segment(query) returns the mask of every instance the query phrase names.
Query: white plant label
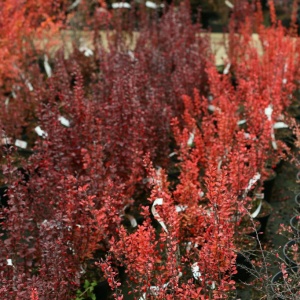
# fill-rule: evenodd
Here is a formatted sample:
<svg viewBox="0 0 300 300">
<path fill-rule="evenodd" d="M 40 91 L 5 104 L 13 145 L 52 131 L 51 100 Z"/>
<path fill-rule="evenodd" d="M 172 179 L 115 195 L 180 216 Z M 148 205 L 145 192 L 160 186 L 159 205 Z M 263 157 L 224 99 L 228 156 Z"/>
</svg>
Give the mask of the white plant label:
<svg viewBox="0 0 300 300">
<path fill-rule="evenodd" d="M 261 174 L 259 173 L 257 173 L 253 176 L 254 177 L 250 179 L 247 187 L 245 190 L 244 196 L 245 195 L 246 195 L 255 183 L 261 178 Z"/>
<path fill-rule="evenodd" d="M 69 11 L 75 8 L 80 4 L 81 0 L 77 0 L 71 4 L 68 9 L 68 11 Z"/>
<path fill-rule="evenodd" d="M 169 154 L 169 157 L 172 157 L 176 155 L 178 153 L 174 152 L 171 152 L 173 153 Z"/>
<path fill-rule="evenodd" d="M 112 7 L 113 9 L 124 8 L 130 9 L 131 7 L 131 5 L 129 3 L 125 2 L 115 2 L 117 3 L 112 3 Z"/>
<path fill-rule="evenodd" d="M 252 219 L 253 217 L 253 219 L 256 218 L 259 214 L 261 210 L 262 204 L 262 202 L 263 202 L 261 198 L 260 201 L 260 202 L 256 210 L 250 215 Z"/>
<path fill-rule="evenodd" d="M 176 212 L 179 212 L 177 213 L 182 212 L 183 212 L 189 207 L 186 205 L 177 205 L 175 206 Z"/>
<path fill-rule="evenodd" d="M 271 118 L 273 110 L 272 105 L 270 105 L 264 110 L 266 117 L 267 115 L 268 120 L 270 121 L 273 119 Z"/>
<path fill-rule="evenodd" d="M 246 119 L 242 119 L 244 120 L 239 120 L 237 123 L 237 125 L 242 125 L 246 123 L 247 122 Z"/>
<path fill-rule="evenodd" d="M 200 269 L 197 262 L 195 263 L 191 266 L 191 271 L 192 269 L 193 277 L 197 280 L 201 280 L 202 282 Z"/>
<path fill-rule="evenodd" d="M 13 266 L 12 259 L 7 259 L 7 265 L 9 266 Z"/>
<path fill-rule="evenodd" d="M 160 216 L 156 210 L 155 207 L 157 205 L 163 205 L 163 199 L 161 198 L 157 198 L 153 203 L 151 210 L 152 213 L 154 217 L 160 224 L 166 233 L 168 233 L 168 232 L 167 228 L 165 224 L 162 220 Z"/>
<path fill-rule="evenodd" d="M 231 65 L 229 62 L 224 69 L 223 72 L 224 75 L 227 75 L 229 72 Z"/>
<path fill-rule="evenodd" d="M 27 147 L 27 142 L 22 140 L 16 139 L 15 142 L 15 146 L 20 147 L 18 148 L 26 149 Z"/>
<path fill-rule="evenodd" d="M 86 46 L 81 46 L 79 49 L 80 52 L 83 52 L 86 57 L 94 56 L 92 55 L 94 54 L 93 51 Z"/>
<path fill-rule="evenodd" d="M 230 8 L 233 9 L 234 7 L 234 6 L 230 1 L 226 0 L 225 0 L 225 4 Z"/>
<path fill-rule="evenodd" d="M 50 65 L 48 61 L 48 57 L 46 54 L 44 57 L 44 68 L 46 73 L 48 77 L 48 78 L 52 76 L 52 70 Z"/>
<path fill-rule="evenodd" d="M 193 131 L 192 133 L 189 133 L 189 138 L 187 144 L 190 148 L 193 144 L 195 136 Z"/>
<path fill-rule="evenodd" d="M 125 214 L 125 217 L 130 221 L 131 225 L 133 228 L 137 227 L 137 225 L 138 225 L 136 220 L 133 216 L 129 214 Z"/>
<path fill-rule="evenodd" d="M 35 132 L 41 137 L 46 137 L 49 135 L 43 130 L 42 130 L 40 126 L 38 126 L 35 128 Z"/>
<path fill-rule="evenodd" d="M 147 8 L 156 9 L 160 7 L 163 7 L 163 5 L 158 5 L 155 3 L 151 1 L 147 1 L 146 0 L 145 5 Z"/>
<path fill-rule="evenodd" d="M 70 121 L 64 117 L 62 116 L 61 115 L 58 119 L 63 126 L 70 127 Z"/>
<path fill-rule="evenodd" d="M 273 126 L 274 129 L 278 129 L 289 128 L 289 127 L 286 123 L 282 122 L 276 122 Z"/>
</svg>

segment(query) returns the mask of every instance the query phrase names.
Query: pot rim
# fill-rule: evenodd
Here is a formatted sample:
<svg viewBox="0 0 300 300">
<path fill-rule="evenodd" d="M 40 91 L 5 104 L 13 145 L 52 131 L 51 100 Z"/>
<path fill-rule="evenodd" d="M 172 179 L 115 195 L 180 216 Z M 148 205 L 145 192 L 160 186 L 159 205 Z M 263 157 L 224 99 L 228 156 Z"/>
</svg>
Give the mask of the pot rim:
<svg viewBox="0 0 300 300">
<path fill-rule="evenodd" d="M 300 205 L 300 193 L 298 193 L 297 195 L 296 193 L 295 200 L 296 203 L 299 207 Z M 299 200 L 298 198 L 299 196 Z"/>
<path fill-rule="evenodd" d="M 293 221 L 297 219 L 295 218 L 298 218 L 300 224 L 300 215 L 296 215 L 294 216 L 290 219 L 290 225 L 295 232 L 299 232 L 300 230 L 300 228 L 298 229 L 294 226 Z"/>
<path fill-rule="evenodd" d="M 297 266 L 298 266 L 300 265 L 296 263 L 298 262 L 296 262 L 287 255 L 287 248 L 293 245 L 298 242 L 300 243 L 300 238 L 296 238 L 294 239 L 293 239 L 289 241 L 284 245 L 283 249 L 283 253 L 285 257 L 286 258 L 293 264 Z"/>
<path fill-rule="evenodd" d="M 283 275 L 282 272 L 283 271 L 280 271 L 278 272 L 272 277 L 271 282 L 271 287 L 272 291 L 276 296 L 277 297 L 280 299 L 284 299 L 280 294 L 275 291 L 274 286 L 275 286 L 278 279 Z M 292 272 L 297 273 L 298 269 L 298 268 L 294 266 L 294 267 L 287 268 L 286 270 L 288 273 L 292 271 Z"/>
</svg>

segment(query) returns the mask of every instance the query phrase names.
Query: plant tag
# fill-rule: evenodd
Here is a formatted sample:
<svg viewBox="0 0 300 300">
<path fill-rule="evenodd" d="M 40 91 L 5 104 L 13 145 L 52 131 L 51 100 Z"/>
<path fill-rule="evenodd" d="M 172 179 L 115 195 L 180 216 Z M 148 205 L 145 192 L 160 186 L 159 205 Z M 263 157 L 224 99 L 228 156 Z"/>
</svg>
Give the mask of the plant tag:
<svg viewBox="0 0 300 300">
<path fill-rule="evenodd" d="M 257 199 L 264 199 L 264 193 L 256 193 L 255 196 Z"/>
<path fill-rule="evenodd" d="M 209 105 L 208 107 L 208 111 L 209 110 L 213 112 L 217 109 L 216 108 L 214 105 Z"/>
<path fill-rule="evenodd" d="M 163 199 L 161 198 L 157 198 L 153 203 L 151 210 L 152 213 L 154 217 L 160 224 L 167 234 L 168 232 L 167 228 L 165 224 L 162 220 L 160 216 L 157 212 L 155 208 L 156 205 L 163 205 Z"/>
<path fill-rule="evenodd" d="M 277 150 L 278 149 L 275 137 L 274 130 L 272 127 L 271 135 L 272 145 L 275 150 Z"/>
<path fill-rule="evenodd" d="M 246 119 L 242 119 L 244 120 L 239 120 L 237 123 L 237 125 L 242 125 L 246 123 L 247 122 Z"/>
<path fill-rule="evenodd" d="M 17 97 L 16 93 L 13 91 L 12 90 L 11 94 L 14 99 L 18 98 Z"/>
<path fill-rule="evenodd" d="M 276 122 L 273 126 L 274 129 L 276 129 L 289 128 L 289 126 L 283 122 Z"/>
<path fill-rule="evenodd" d="M 260 173 L 256 173 L 253 177 L 253 178 L 250 179 L 247 187 L 245 190 L 244 196 L 245 196 L 255 183 L 261 178 L 261 174 Z"/>
<path fill-rule="evenodd" d="M 27 88 L 28 86 L 29 91 L 33 91 L 34 89 L 31 83 L 27 80 L 26 82 Z"/>
<path fill-rule="evenodd" d="M 146 7 L 153 9 L 157 9 L 159 6 L 155 3 L 151 1 L 146 1 L 145 4 Z"/>
<path fill-rule="evenodd" d="M 181 212 L 185 211 L 188 207 L 187 205 L 177 205 L 175 206 L 176 212 L 180 213 L 178 212 Z"/>
<path fill-rule="evenodd" d="M 201 280 L 202 282 L 200 269 L 197 262 L 195 263 L 191 266 L 192 274 L 193 272 L 193 277 L 197 280 L 199 280 L 200 278 L 200 282 Z"/>
<path fill-rule="evenodd" d="M 265 113 L 265 114 L 270 122 L 271 120 L 271 118 L 273 110 L 271 103 L 267 108 L 266 107 L 264 111 Z"/>
<path fill-rule="evenodd" d="M 125 2 L 115 2 L 117 3 L 112 3 L 112 7 L 113 9 L 124 8 L 130 9 L 131 7 L 131 5 L 129 3 Z"/>
<path fill-rule="evenodd" d="M 129 214 L 125 214 L 125 217 L 130 221 L 131 225 L 133 228 L 137 227 L 137 222 L 135 218 L 131 215 Z"/>
<path fill-rule="evenodd" d="M 176 155 L 178 153 L 174 152 L 171 152 L 173 153 L 169 154 L 169 157 L 172 157 Z"/>
<path fill-rule="evenodd" d="M 26 149 L 27 147 L 27 142 L 22 140 L 16 139 L 15 142 L 15 146 L 20 147 L 18 148 Z"/>
<path fill-rule="evenodd" d="M 80 52 L 83 52 L 86 57 L 94 56 L 93 55 L 93 51 L 86 46 L 81 46 L 79 49 Z"/>
<path fill-rule="evenodd" d="M 233 9 L 234 7 L 234 6 L 230 1 L 226 0 L 225 0 L 225 4 L 230 8 Z"/>
<path fill-rule="evenodd" d="M 193 144 L 195 135 L 193 134 L 195 133 L 189 133 L 189 138 L 187 144 L 190 148 Z"/>
<path fill-rule="evenodd" d="M 67 10 L 69 11 L 75 8 L 80 4 L 81 0 L 77 0 L 71 4 L 68 8 Z"/>
<path fill-rule="evenodd" d="M 8 96 L 5 100 L 5 102 L 6 110 L 8 108 L 9 102 L 10 100 Z"/>
<path fill-rule="evenodd" d="M 42 130 L 40 126 L 37 126 L 35 129 L 35 131 L 39 136 L 43 137 L 47 137 L 49 135 L 43 130 Z"/>
<path fill-rule="evenodd" d="M 223 72 L 224 75 L 227 75 L 229 72 L 231 65 L 229 62 L 224 69 Z"/>
<path fill-rule="evenodd" d="M 253 217 L 253 219 L 256 218 L 259 214 L 262 206 L 262 202 L 263 202 L 261 198 L 260 201 L 260 202 L 256 210 L 250 215 L 252 219 Z"/>
<path fill-rule="evenodd" d="M 46 73 L 48 77 L 48 78 L 52 76 L 52 70 L 50 64 L 49 64 L 47 55 L 45 55 L 44 58 L 44 68 Z"/>
<path fill-rule="evenodd" d="M 62 116 L 61 115 L 58 119 L 62 125 L 67 126 L 65 127 L 70 127 L 70 121 L 69 120 Z"/>
<path fill-rule="evenodd" d="M 133 60 L 133 62 L 136 61 L 138 60 L 136 59 L 133 51 L 129 50 L 128 53 L 129 56 L 132 62 Z"/>
<path fill-rule="evenodd" d="M 9 266 L 13 266 L 12 259 L 7 259 L 7 265 Z"/>
</svg>

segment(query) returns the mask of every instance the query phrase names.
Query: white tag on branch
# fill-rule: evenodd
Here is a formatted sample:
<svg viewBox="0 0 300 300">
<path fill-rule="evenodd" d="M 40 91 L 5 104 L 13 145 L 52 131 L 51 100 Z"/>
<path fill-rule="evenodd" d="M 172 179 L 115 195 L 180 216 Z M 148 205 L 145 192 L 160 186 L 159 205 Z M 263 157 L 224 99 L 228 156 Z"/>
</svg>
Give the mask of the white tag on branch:
<svg viewBox="0 0 300 300">
<path fill-rule="evenodd" d="M 287 79 L 285 77 L 282 81 L 283 84 L 285 85 L 287 83 Z"/>
<path fill-rule="evenodd" d="M 29 90 L 29 91 L 33 91 L 34 89 L 32 85 L 28 80 L 26 83 L 26 84 Z"/>
<path fill-rule="evenodd" d="M 191 266 L 192 274 L 193 272 L 193 277 L 197 280 L 198 280 L 202 281 L 200 269 L 197 262 L 195 263 Z"/>
<path fill-rule="evenodd" d="M 279 149 L 278 148 L 275 137 L 274 130 L 272 127 L 271 135 L 272 145 L 275 150 Z"/>
<path fill-rule="evenodd" d="M 256 193 L 255 195 L 256 199 L 264 199 L 264 193 Z"/>
<path fill-rule="evenodd" d="M 223 72 L 224 75 L 227 75 L 229 72 L 231 65 L 229 62 L 224 69 Z"/>
<path fill-rule="evenodd" d="M 61 115 L 58 119 L 63 126 L 70 127 L 70 121 L 64 117 L 62 116 Z"/>
<path fill-rule="evenodd" d="M 245 190 L 245 194 L 247 194 L 254 184 L 261 178 L 261 174 L 259 173 L 257 173 L 253 176 L 254 177 L 250 179 L 247 187 Z"/>
<path fill-rule="evenodd" d="M 259 214 L 261 210 L 262 204 L 262 202 L 263 202 L 261 198 L 260 201 L 260 202 L 256 210 L 250 215 L 252 219 L 253 217 L 253 219 L 256 218 Z"/>
<path fill-rule="evenodd" d="M 8 108 L 9 102 L 10 100 L 8 96 L 5 100 L 5 104 L 6 110 Z"/>
<path fill-rule="evenodd" d="M 181 212 L 185 211 L 188 207 L 187 205 L 177 205 L 175 206 L 176 212 L 180 213 L 178 212 Z"/>
<path fill-rule="evenodd" d="M 133 51 L 129 50 L 128 52 L 129 58 L 130 56 L 131 61 L 136 61 L 136 59 Z"/>
<path fill-rule="evenodd" d="M 187 144 L 190 148 L 193 144 L 195 136 L 193 132 L 191 133 L 189 133 L 189 138 L 187 142 Z"/>
<path fill-rule="evenodd" d="M 208 110 L 214 112 L 216 109 L 217 108 L 213 105 L 208 105 Z"/>
<path fill-rule="evenodd" d="M 13 91 L 12 90 L 11 94 L 14 99 L 18 98 L 17 97 L 16 93 Z"/>
<path fill-rule="evenodd" d="M 125 214 L 125 217 L 130 221 L 131 225 L 133 228 L 137 227 L 137 222 L 135 218 L 131 215 L 129 214 Z"/>
<path fill-rule="evenodd" d="M 49 135 L 43 130 L 42 130 L 40 126 L 38 126 L 35 128 L 35 132 L 41 137 L 46 137 Z"/>
<path fill-rule="evenodd" d="M 247 122 L 246 119 L 242 119 L 244 120 L 239 120 L 237 123 L 237 125 L 242 125 L 246 123 Z"/>
<path fill-rule="evenodd" d="M 170 153 L 168 157 L 172 157 L 178 154 L 176 152 L 172 152 L 171 155 Z"/>
<path fill-rule="evenodd" d="M 221 112 L 221 109 L 220 108 L 213 105 L 208 105 L 208 110 L 212 112 L 217 111 L 217 112 Z"/>
<path fill-rule="evenodd" d="M 129 3 L 125 2 L 115 2 L 117 3 L 112 3 L 112 7 L 113 9 L 124 8 L 130 9 L 131 7 L 131 5 Z"/>
<path fill-rule="evenodd" d="M 156 9 L 160 7 L 160 5 L 158 5 L 155 3 L 151 1 L 147 1 L 146 0 L 145 5 L 147 8 Z"/>
<path fill-rule="evenodd" d="M 67 10 L 69 11 L 75 8 L 80 4 L 81 0 L 77 0 L 71 4 L 68 8 Z"/>
<path fill-rule="evenodd" d="M 15 146 L 20 147 L 18 148 L 26 149 L 27 147 L 27 142 L 22 140 L 16 139 L 15 142 Z"/>
<path fill-rule="evenodd" d="M 9 266 L 13 266 L 12 259 L 7 259 L 7 265 Z"/>
<path fill-rule="evenodd" d="M 265 113 L 265 114 L 267 117 L 270 122 L 272 118 L 271 119 L 273 110 L 271 103 L 267 108 L 266 107 L 264 111 Z"/>
<path fill-rule="evenodd" d="M 52 76 L 52 70 L 50 65 L 48 61 L 48 56 L 46 55 L 44 55 L 44 68 L 46 73 L 48 77 L 48 78 Z"/>
<path fill-rule="evenodd" d="M 234 7 L 234 6 L 230 1 L 226 0 L 225 0 L 225 4 L 230 8 L 233 9 Z"/>
<path fill-rule="evenodd" d="M 217 170 L 220 171 L 221 171 L 222 163 L 222 159 L 220 159 L 218 165 Z"/>
<path fill-rule="evenodd" d="M 93 51 L 86 46 L 81 46 L 79 49 L 80 52 L 84 52 L 82 53 L 87 57 L 93 56 Z"/>
<path fill-rule="evenodd" d="M 273 126 L 274 130 L 275 129 L 290 128 L 289 127 L 286 123 L 282 122 L 276 122 Z"/>
<path fill-rule="evenodd" d="M 201 198 L 204 196 L 204 192 L 200 190 L 199 190 L 198 194 L 200 199 Z"/>
<path fill-rule="evenodd" d="M 160 224 L 167 234 L 168 232 L 167 228 L 165 224 L 162 220 L 160 216 L 156 210 L 155 207 L 157 205 L 163 205 L 163 199 L 161 198 L 157 198 L 153 203 L 151 210 L 152 213 L 154 217 Z"/>
</svg>

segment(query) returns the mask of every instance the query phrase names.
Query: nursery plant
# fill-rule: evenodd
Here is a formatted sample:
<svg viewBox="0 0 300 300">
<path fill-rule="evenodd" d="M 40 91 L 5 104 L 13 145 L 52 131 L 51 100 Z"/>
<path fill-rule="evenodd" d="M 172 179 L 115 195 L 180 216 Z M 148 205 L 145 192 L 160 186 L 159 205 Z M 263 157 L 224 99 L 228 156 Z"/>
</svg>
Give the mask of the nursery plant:
<svg viewBox="0 0 300 300">
<path fill-rule="evenodd" d="M 55 1 L 50 3 L 6 0 L 0 13 L 0 30 L 0 82 L 1 102 L 0 119 L 2 132 L 1 141 L 1 182 L 5 199 L 1 206 L 0 275 L 0 291 L 5 299 L 101 299 L 97 292 L 102 284 L 111 289 L 110 299 L 229 299 L 236 288 L 238 259 L 241 255 L 242 248 L 240 232 L 247 233 L 247 228 L 242 227 L 245 220 L 259 242 L 255 219 L 260 213 L 263 183 L 280 159 L 287 159 L 291 151 L 283 142 L 276 140 L 275 130 L 283 121 L 299 76 L 299 43 L 291 38 L 296 31 L 286 30 L 276 20 L 271 0 L 272 24 L 268 28 L 261 23 L 261 5 L 244 1 L 233 6 L 229 28 L 227 53 L 222 74 L 216 69 L 208 35 L 203 32 L 200 23 L 192 21 L 189 1 L 176 5 L 159 4 L 160 12 L 155 11 L 154 4 L 106 3 L 102 1 Z M 68 36 L 67 32 L 74 36 L 71 53 L 66 42 L 61 48 L 58 44 L 60 38 Z M 250 42 L 253 31 L 258 33 L 262 52 Z M 92 38 L 88 47 L 84 41 L 82 31 Z M 28 155 L 21 157 L 23 147 L 29 150 Z M 247 15 L 245 23 L 239 20 L 243 13 Z M 60 49 L 49 51 L 53 45 Z"/>
</svg>

